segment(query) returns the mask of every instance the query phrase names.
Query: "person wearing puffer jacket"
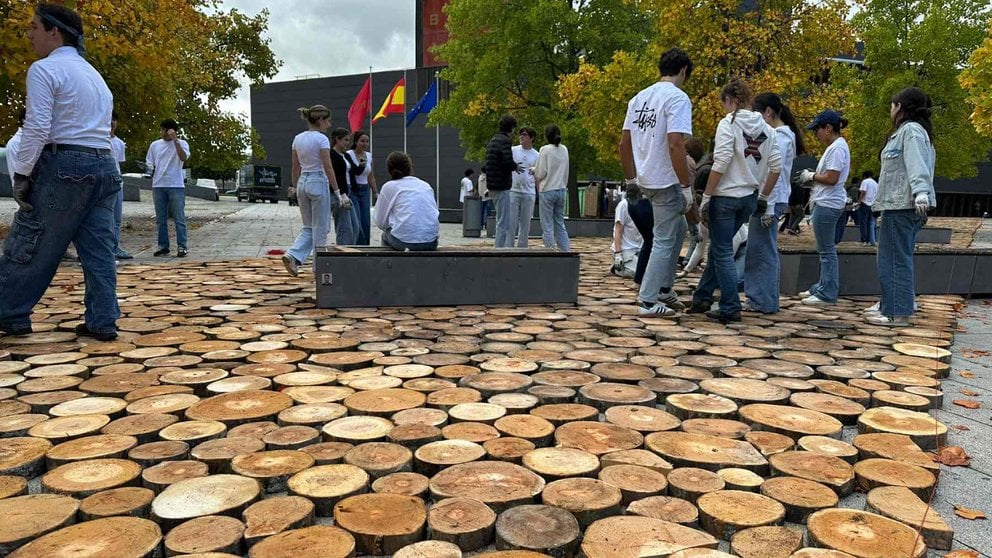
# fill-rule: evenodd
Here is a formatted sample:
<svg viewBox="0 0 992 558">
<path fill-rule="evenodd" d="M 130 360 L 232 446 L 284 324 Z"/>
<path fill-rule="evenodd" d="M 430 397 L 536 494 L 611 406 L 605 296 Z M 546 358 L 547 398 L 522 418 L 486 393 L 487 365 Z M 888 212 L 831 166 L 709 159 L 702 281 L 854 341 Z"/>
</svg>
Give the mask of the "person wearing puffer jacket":
<svg viewBox="0 0 992 558">
<path fill-rule="evenodd" d="M 882 213 L 878 242 L 877 268 L 882 294 L 877 313 L 869 311 L 866 321 L 872 325 L 893 326 L 909 326 L 909 318 L 914 312 L 915 283 L 914 262 L 914 249 L 917 233 L 926 221 L 928 211 L 936 205 L 934 186 L 935 150 L 932 142 L 931 101 L 928 95 L 918 87 L 908 87 L 893 96 L 890 108 L 893 130 L 881 152 L 881 168 L 877 195 L 872 209 Z"/>
<path fill-rule="evenodd" d="M 721 90 L 721 101 L 729 114 L 719 123 L 716 134 L 712 166 L 700 207 L 701 215 L 710 232 L 709 262 L 693 295 L 693 303 L 689 313 L 704 313 L 710 318 L 725 323 L 740 321 L 741 304 L 738 292 L 738 276 L 733 253 L 733 237 L 753 214 L 764 215 L 768 208 L 768 200 L 779 177 L 781 166 L 781 155 L 777 145 L 776 132 L 764 119 L 761 114 L 748 109 L 751 105 L 751 91 L 743 81 L 734 78 Z M 718 311 L 711 311 L 714 293 L 717 288 L 722 292 Z"/>
</svg>

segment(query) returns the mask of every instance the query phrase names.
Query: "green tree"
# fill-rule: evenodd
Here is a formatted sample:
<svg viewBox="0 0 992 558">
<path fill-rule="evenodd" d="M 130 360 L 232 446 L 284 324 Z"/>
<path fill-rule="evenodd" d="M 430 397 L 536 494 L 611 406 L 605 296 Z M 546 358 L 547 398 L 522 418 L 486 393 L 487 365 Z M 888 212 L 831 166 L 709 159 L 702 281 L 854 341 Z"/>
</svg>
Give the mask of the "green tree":
<svg viewBox="0 0 992 558">
<path fill-rule="evenodd" d="M 969 58 L 968 67 L 961 73 L 960 82 L 968 95 L 968 100 L 974 107 L 971 117 L 972 122 L 978 131 L 987 137 L 992 137 L 992 20 L 990 20 L 988 33 L 981 46 L 974 51 Z"/>
<path fill-rule="evenodd" d="M 587 128 L 575 108 L 563 105 L 557 93 L 558 78 L 576 72 L 582 60 L 598 63 L 607 63 L 615 50 L 636 50 L 645 44 L 650 28 L 647 20 L 634 3 L 617 0 L 453 0 L 444 8 L 448 18 L 449 41 L 435 51 L 449 65 L 440 76 L 451 84 L 451 93 L 432 113 L 431 122 L 454 126 L 460 130 L 461 141 L 473 158 L 481 158 L 486 144 L 495 131 L 499 115 L 512 112 L 520 124 L 534 127 L 543 141 L 543 125 L 553 121 L 560 126 L 572 159 L 585 171 L 595 171 L 599 166 L 589 140 L 600 131 Z"/>
<path fill-rule="evenodd" d="M 937 174 L 951 178 L 975 176 L 976 163 L 987 160 L 992 141 L 979 135 L 969 118 L 973 109 L 959 80 L 960 71 L 984 38 L 992 7 L 987 0 L 861 0 L 858 11 L 851 21 L 865 46 L 865 69 L 841 77 L 849 91 L 843 111 L 851 123 L 852 159 L 856 169 L 879 169 L 878 153 L 891 129 L 889 106 L 893 95 L 907 86 L 918 86 L 930 95 L 934 105 L 933 118 L 937 156 Z"/>
</svg>

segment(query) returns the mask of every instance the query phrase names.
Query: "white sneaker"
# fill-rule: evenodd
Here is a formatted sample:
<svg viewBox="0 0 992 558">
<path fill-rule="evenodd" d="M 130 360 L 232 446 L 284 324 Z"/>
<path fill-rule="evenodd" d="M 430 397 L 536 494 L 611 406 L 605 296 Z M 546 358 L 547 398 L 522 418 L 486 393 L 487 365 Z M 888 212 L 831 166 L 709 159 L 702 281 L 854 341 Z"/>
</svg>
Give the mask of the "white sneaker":
<svg viewBox="0 0 992 558">
<path fill-rule="evenodd" d="M 869 307 L 865 310 L 865 314 L 869 316 L 876 315 L 880 315 L 880 302 L 879 302 Z"/>
<path fill-rule="evenodd" d="M 679 299 L 677 295 L 674 291 L 671 291 L 666 294 L 659 294 L 657 301 L 658 303 L 669 307 L 677 311 L 681 311 L 685 309 L 685 305 Z"/>
<path fill-rule="evenodd" d="M 811 292 L 808 290 L 800 292 L 798 296 L 802 298 L 807 298 L 811 296 Z"/>
<path fill-rule="evenodd" d="M 288 273 L 295 277 L 298 276 L 298 266 L 299 264 L 294 257 L 288 254 L 282 255 L 282 262 L 284 266 Z"/>
<path fill-rule="evenodd" d="M 836 303 L 826 301 L 814 295 L 810 295 L 802 299 L 801 302 L 802 304 L 811 305 L 832 305 Z"/>
<path fill-rule="evenodd" d="M 678 313 L 664 304 L 658 303 L 648 306 L 643 302 L 638 305 L 638 315 L 649 315 L 665 317 L 675 316 Z"/>
<path fill-rule="evenodd" d="M 878 315 L 870 315 L 866 317 L 866 322 L 872 325 L 896 327 L 906 327 L 911 325 L 908 317 L 906 316 L 890 317 Z"/>
</svg>

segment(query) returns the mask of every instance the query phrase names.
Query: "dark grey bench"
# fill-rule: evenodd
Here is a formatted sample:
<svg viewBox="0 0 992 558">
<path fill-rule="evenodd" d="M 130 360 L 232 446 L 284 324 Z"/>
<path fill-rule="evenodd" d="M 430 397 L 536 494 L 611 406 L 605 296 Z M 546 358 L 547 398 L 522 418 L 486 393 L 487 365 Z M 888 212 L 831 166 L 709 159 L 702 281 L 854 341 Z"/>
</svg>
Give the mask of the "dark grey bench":
<svg viewBox="0 0 992 558">
<path fill-rule="evenodd" d="M 489 304 L 518 304 L 577 303 L 580 255 L 539 249 L 481 249 L 474 247 L 442 247 L 432 252 L 398 252 L 384 247 L 330 247 L 318 247 L 316 259 L 317 307 L 326 308 L 408 306 L 443 306 Z"/>
<path fill-rule="evenodd" d="M 595 237 L 593 238 L 612 238 L 613 234 L 614 221 L 610 219 L 570 218 L 564 220 L 567 233 L 570 238 Z M 529 237 L 535 237 L 540 238 L 543 233 L 539 219 L 533 218 L 530 225 Z M 495 217 L 488 217 L 486 224 L 487 235 L 491 238 L 495 233 Z"/>
<path fill-rule="evenodd" d="M 917 238 L 917 243 L 936 244 L 949 244 L 951 241 L 952 229 L 948 228 L 932 228 L 929 227 L 921 229 L 918 233 Z M 842 242 L 859 242 L 861 237 L 859 227 L 848 225 L 845 229 Z"/>
</svg>

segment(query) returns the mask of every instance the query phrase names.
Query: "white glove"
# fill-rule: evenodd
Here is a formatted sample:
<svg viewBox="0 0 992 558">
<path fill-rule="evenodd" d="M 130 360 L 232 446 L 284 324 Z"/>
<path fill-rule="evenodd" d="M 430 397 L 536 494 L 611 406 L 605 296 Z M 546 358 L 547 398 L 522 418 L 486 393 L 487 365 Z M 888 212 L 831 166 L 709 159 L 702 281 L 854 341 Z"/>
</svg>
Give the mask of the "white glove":
<svg viewBox="0 0 992 558">
<path fill-rule="evenodd" d="M 618 268 L 623 266 L 623 260 L 622 256 L 620 252 L 615 252 L 614 255 L 613 262 L 613 266 Z"/>
<path fill-rule="evenodd" d="M 799 178 L 800 183 L 804 184 L 813 182 L 815 174 L 813 170 L 807 169 L 800 173 Z"/>
<path fill-rule="evenodd" d="M 341 209 L 349 209 L 352 207 L 352 203 L 346 194 L 339 194 L 339 200 Z"/>
<path fill-rule="evenodd" d="M 692 188 L 687 186 L 680 186 L 681 192 L 686 202 L 685 209 L 682 214 L 688 213 L 693 206 L 694 201 Z"/>
<path fill-rule="evenodd" d="M 766 213 L 767 214 L 762 215 L 760 219 L 761 224 L 764 228 L 769 229 L 772 227 L 775 222 L 774 214 L 770 214 Z"/>
<path fill-rule="evenodd" d="M 930 208 L 928 192 L 921 192 L 915 196 L 915 208 L 918 215 L 925 217 Z"/>
<path fill-rule="evenodd" d="M 633 177 L 635 178 L 629 178 L 625 180 L 625 185 L 632 185 L 639 186 L 639 183 L 637 177 Z"/>
<path fill-rule="evenodd" d="M 708 207 L 711 199 L 711 195 L 703 194 L 699 208 L 701 217 L 703 223 L 708 223 L 709 216 L 708 215 Z"/>
</svg>

